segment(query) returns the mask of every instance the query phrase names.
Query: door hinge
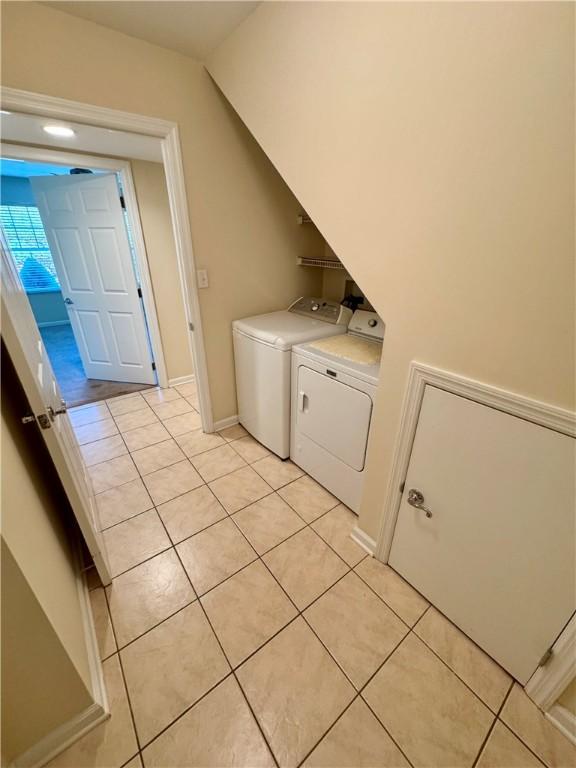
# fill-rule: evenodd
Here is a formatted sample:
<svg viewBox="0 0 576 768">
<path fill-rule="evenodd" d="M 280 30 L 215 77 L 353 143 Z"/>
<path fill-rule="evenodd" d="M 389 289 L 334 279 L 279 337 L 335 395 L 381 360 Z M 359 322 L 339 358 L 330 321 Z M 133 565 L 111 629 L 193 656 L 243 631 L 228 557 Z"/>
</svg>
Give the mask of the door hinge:
<svg viewBox="0 0 576 768">
<path fill-rule="evenodd" d="M 139 298 L 142 298 L 143 296 L 141 287 L 139 287 L 138 286 L 137 291 Z"/>
<path fill-rule="evenodd" d="M 551 659 L 553 655 L 553 647 L 550 647 L 544 654 L 540 660 L 538 664 L 538 667 L 542 667 L 546 665 Z"/>
<path fill-rule="evenodd" d="M 156 370 L 156 366 L 155 362 L 152 362 L 152 370 L 156 371 L 154 370 Z"/>
<path fill-rule="evenodd" d="M 126 206 L 124 196 L 122 195 L 120 195 L 120 203 L 123 210 L 126 210 Z"/>
<path fill-rule="evenodd" d="M 193 332 L 194 330 L 194 326 L 192 322 L 189 322 L 188 324 L 189 330 Z"/>
<path fill-rule="evenodd" d="M 403 493 L 405 489 L 405 481 L 403 481 L 400 486 L 399 491 L 400 489 L 400 493 Z"/>
</svg>

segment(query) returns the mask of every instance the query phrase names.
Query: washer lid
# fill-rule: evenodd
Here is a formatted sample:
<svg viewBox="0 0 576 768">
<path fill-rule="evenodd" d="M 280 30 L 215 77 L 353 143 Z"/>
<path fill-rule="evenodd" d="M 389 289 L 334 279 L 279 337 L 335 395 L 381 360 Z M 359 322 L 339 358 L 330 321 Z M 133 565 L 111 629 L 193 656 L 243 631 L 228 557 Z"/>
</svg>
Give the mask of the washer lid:
<svg viewBox="0 0 576 768">
<path fill-rule="evenodd" d="M 302 316 L 290 311 L 284 310 L 233 321 L 233 330 L 249 337 L 282 350 L 289 350 L 295 344 L 309 341 L 346 332 L 346 325 L 338 326 L 319 319 Z"/>
</svg>

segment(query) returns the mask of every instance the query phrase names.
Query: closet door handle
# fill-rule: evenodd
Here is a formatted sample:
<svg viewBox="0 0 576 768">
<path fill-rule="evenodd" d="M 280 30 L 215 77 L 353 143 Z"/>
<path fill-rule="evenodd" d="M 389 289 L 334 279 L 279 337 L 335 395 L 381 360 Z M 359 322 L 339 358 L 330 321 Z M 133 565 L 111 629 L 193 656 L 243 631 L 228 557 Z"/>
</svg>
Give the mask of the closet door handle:
<svg viewBox="0 0 576 768">
<path fill-rule="evenodd" d="M 424 505 L 425 498 L 421 491 L 417 489 L 410 489 L 408 492 L 407 502 L 412 506 L 425 512 L 426 518 L 431 518 L 433 514 L 431 510 Z"/>
</svg>

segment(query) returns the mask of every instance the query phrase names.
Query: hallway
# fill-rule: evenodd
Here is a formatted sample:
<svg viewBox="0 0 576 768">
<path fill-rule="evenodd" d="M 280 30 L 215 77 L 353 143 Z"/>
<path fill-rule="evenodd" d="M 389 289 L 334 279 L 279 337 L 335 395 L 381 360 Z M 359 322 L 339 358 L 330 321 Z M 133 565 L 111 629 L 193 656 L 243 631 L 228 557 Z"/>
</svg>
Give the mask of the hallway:
<svg viewBox="0 0 576 768">
<path fill-rule="evenodd" d="M 127 394 L 147 389 L 148 385 L 92 379 L 86 377 L 72 329 L 70 324 L 44 327 L 39 329 L 64 399 L 69 407 L 79 406 L 100 400 Z"/>
</svg>

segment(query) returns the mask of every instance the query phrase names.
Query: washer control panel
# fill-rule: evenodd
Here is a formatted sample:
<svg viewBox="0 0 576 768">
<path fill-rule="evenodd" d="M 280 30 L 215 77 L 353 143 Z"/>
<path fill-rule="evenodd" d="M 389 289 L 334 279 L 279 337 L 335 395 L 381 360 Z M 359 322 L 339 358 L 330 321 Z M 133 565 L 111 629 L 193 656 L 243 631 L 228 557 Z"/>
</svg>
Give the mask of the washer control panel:
<svg viewBox="0 0 576 768">
<path fill-rule="evenodd" d="M 307 297 L 302 297 L 297 300 L 289 307 L 289 311 L 304 316 L 318 319 L 328 323 L 349 325 L 348 324 L 352 316 L 352 311 L 348 308 L 341 305 L 337 302 L 326 300 L 321 298 Z"/>
</svg>

